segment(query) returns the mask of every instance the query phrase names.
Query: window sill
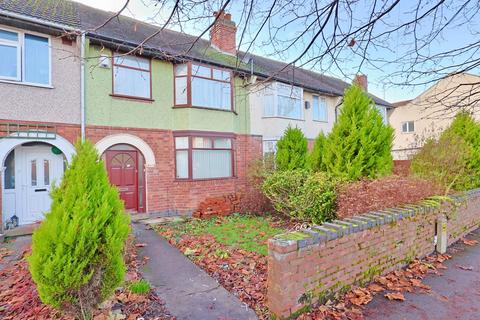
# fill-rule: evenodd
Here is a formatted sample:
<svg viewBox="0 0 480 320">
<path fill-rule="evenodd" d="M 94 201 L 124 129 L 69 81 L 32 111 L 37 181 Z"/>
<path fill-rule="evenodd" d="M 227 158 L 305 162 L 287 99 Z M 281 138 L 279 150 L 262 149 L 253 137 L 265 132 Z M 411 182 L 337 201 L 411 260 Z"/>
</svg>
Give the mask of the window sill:
<svg viewBox="0 0 480 320">
<path fill-rule="evenodd" d="M 263 116 L 262 119 L 282 119 L 298 121 L 305 121 L 305 119 L 292 118 L 288 117 L 278 116 Z"/>
<path fill-rule="evenodd" d="M 171 108 L 176 109 L 183 109 L 187 108 L 198 109 L 216 111 L 218 111 L 232 113 L 236 115 L 238 115 L 236 111 L 232 110 L 221 109 L 208 107 L 195 106 L 183 105 L 176 105 Z"/>
<path fill-rule="evenodd" d="M 416 133 L 414 131 L 408 132 L 403 132 L 402 130 L 402 134 L 407 134 L 407 135 L 412 134 Z"/>
<path fill-rule="evenodd" d="M 144 102 L 148 102 L 150 103 L 155 101 L 154 99 L 148 98 L 138 97 L 122 95 L 114 94 L 110 94 L 111 97 L 117 99 L 129 100 L 134 101 Z"/>
<path fill-rule="evenodd" d="M 194 179 L 190 178 L 175 178 L 175 182 L 204 182 L 209 181 L 226 180 L 237 179 L 236 175 L 231 177 L 227 177 L 211 178 Z"/>
<path fill-rule="evenodd" d="M 329 123 L 329 121 L 327 120 L 311 120 L 314 122 L 325 123 Z"/>
<path fill-rule="evenodd" d="M 55 88 L 51 85 L 39 84 L 27 82 L 15 81 L 10 80 L 0 79 L 0 83 L 10 84 L 27 86 L 34 87 L 44 88 L 49 89 L 53 89 Z"/>
</svg>

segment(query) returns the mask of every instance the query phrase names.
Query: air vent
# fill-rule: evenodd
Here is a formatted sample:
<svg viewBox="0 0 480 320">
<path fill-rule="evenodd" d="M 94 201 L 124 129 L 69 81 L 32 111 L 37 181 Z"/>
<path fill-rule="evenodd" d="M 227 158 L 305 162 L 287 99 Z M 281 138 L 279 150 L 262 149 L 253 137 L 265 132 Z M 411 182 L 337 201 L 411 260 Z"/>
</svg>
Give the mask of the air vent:
<svg viewBox="0 0 480 320">
<path fill-rule="evenodd" d="M 99 56 L 99 66 L 102 68 L 110 68 L 111 60 L 111 58 L 107 55 L 103 54 Z"/>
</svg>

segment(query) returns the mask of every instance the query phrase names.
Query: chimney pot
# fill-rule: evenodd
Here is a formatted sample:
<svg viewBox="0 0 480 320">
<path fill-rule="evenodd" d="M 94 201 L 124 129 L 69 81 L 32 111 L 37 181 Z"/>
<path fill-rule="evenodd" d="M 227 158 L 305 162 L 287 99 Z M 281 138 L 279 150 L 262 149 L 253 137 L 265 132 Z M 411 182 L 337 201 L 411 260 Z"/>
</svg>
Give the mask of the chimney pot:
<svg viewBox="0 0 480 320">
<path fill-rule="evenodd" d="M 357 74 L 354 79 L 353 82 L 353 84 L 355 84 L 359 86 L 366 92 L 368 92 L 368 80 L 367 75 L 361 74 Z"/>
<path fill-rule="evenodd" d="M 236 31 L 237 29 L 235 23 L 231 19 L 231 13 L 226 13 L 222 10 L 214 12 L 214 17 L 216 17 L 216 22 L 212 27 L 210 31 L 210 42 L 213 47 L 227 54 L 236 55 Z"/>
</svg>

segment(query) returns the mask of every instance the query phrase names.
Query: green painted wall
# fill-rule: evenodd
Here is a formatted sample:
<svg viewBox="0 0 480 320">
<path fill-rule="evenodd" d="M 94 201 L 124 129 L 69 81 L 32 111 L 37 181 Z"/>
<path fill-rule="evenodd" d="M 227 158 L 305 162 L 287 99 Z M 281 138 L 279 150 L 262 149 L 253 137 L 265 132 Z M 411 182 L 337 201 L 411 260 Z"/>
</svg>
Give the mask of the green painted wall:
<svg viewBox="0 0 480 320">
<path fill-rule="evenodd" d="M 198 130 L 243 133 L 249 133 L 250 129 L 249 101 L 247 91 L 242 85 L 242 79 L 235 78 L 235 107 L 236 113 L 221 111 L 196 109 L 192 108 L 173 108 L 174 100 L 174 93 L 173 64 L 156 59 L 152 60 L 152 94 L 153 102 L 145 102 L 111 97 L 112 89 L 112 69 L 99 68 L 98 63 L 100 54 L 111 54 L 110 50 L 102 49 L 97 46 L 87 46 L 87 61 L 85 70 L 86 92 L 85 104 L 87 125 L 94 125 L 181 130 Z"/>
</svg>

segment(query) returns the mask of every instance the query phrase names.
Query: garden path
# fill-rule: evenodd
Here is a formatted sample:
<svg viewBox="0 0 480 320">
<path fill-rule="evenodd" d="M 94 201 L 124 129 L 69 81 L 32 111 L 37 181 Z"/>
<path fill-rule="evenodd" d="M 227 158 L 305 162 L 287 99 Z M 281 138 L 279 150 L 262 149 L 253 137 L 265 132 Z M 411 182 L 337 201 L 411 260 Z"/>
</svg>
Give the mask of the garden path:
<svg viewBox="0 0 480 320">
<path fill-rule="evenodd" d="M 5 255 L 0 261 L 0 271 L 4 269 L 10 262 L 13 262 L 21 259 L 25 250 L 28 249 L 31 243 L 31 235 L 25 235 L 27 236 L 22 236 L 9 239 L 6 241 L 0 243 L 0 248 L 6 252 L 8 251 L 8 255 Z"/>
<path fill-rule="evenodd" d="M 364 314 L 366 320 L 424 320 L 428 319 L 443 320 L 459 319 L 464 320 L 480 320 L 480 244 L 473 246 L 467 246 L 460 241 L 448 249 L 448 253 L 452 254 L 453 258 L 444 262 L 448 269 L 440 271 L 442 275 L 438 276 L 432 275 L 424 279 L 424 283 L 432 287 L 431 293 L 405 293 L 405 302 L 388 301 L 382 295 L 378 295 L 366 307 Z M 480 228 L 466 237 L 480 242 Z"/>
<path fill-rule="evenodd" d="M 139 258 L 141 262 L 147 256 L 145 265 L 139 268 L 143 277 L 151 283 L 162 300 L 166 302 L 166 307 L 177 319 L 182 320 L 186 319 L 191 320 L 236 320 L 257 319 L 255 313 L 246 305 L 225 289 L 216 281 L 155 232 L 140 221 L 133 223 L 134 234 L 138 242 L 146 245 L 139 248 Z"/>
</svg>

